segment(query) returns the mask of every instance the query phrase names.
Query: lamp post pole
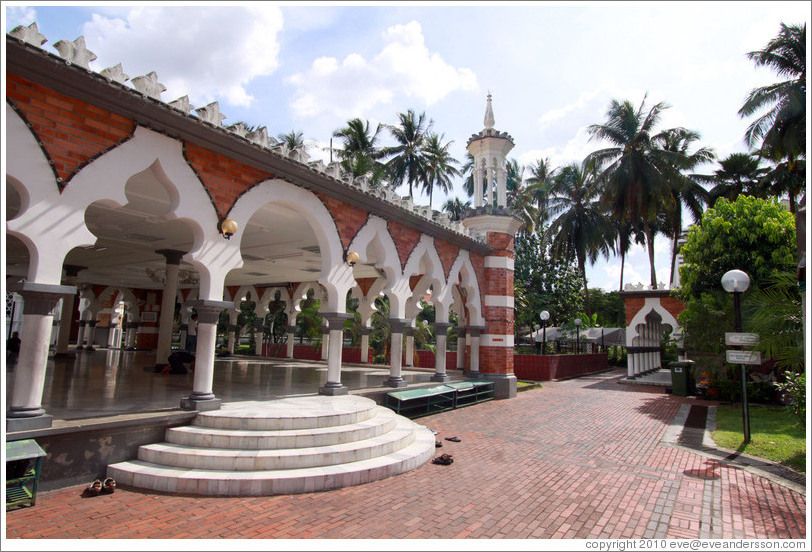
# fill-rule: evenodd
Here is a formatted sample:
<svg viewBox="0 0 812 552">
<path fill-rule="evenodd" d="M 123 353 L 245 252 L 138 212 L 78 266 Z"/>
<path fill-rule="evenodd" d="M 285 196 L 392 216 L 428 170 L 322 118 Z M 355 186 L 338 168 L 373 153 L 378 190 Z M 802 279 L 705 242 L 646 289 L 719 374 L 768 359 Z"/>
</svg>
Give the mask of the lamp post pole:
<svg viewBox="0 0 812 552">
<path fill-rule="evenodd" d="M 728 292 L 733 294 L 734 312 L 734 328 L 735 332 L 740 333 L 742 329 L 740 298 L 741 293 L 747 290 L 750 282 L 747 274 L 740 270 L 732 270 L 725 273 L 722 278 L 722 286 Z M 745 363 L 741 365 L 742 417 L 744 443 L 749 443 L 751 439 L 749 413 L 746 380 L 746 368 Z"/>
<path fill-rule="evenodd" d="M 550 317 L 550 313 L 544 309 L 540 314 L 542 324 L 543 338 L 542 355 L 546 355 L 546 328 L 547 322 Z"/>
<path fill-rule="evenodd" d="M 576 318 L 574 322 L 575 322 L 576 330 L 576 354 L 580 354 L 580 331 L 579 331 L 582 321 L 580 318 Z"/>
</svg>

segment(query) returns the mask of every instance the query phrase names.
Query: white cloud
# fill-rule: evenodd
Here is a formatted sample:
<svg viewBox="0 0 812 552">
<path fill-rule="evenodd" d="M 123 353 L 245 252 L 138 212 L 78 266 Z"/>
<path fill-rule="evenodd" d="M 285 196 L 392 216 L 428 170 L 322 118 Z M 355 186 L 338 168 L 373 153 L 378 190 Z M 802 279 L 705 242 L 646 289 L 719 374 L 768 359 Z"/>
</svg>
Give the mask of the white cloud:
<svg viewBox="0 0 812 552">
<path fill-rule="evenodd" d="M 36 21 L 37 15 L 36 10 L 29 6 L 7 6 L 5 10 L 6 28 L 9 30 L 21 25 L 27 26 Z"/>
<path fill-rule="evenodd" d="M 246 107 L 255 99 L 246 91 L 247 84 L 254 78 L 272 73 L 278 66 L 278 50 L 277 35 L 282 29 L 283 21 L 280 9 L 263 3 L 256 6 L 224 7 L 139 7 L 129 10 L 124 19 L 94 14 L 92 20 L 84 25 L 83 31 L 87 45 L 98 57 L 92 67 L 98 70 L 121 63 L 125 71 L 131 78 L 154 70 L 167 89 L 163 97 L 170 101 L 187 94 L 193 104 L 199 106 L 216 100 Z"/>
<path fill-rule="evenodd" d="M 453 67 L 444 61 L 440 55 L 429 51 L 425 44 L 421 26 L 415 20 L 408 24 L 391 26 L 383 34 L 385 46 L 371 61 L 356 53 L 349 54 L 341 61 L 333 57 L 324 57 L 316 59 L 307 71 L 293 74 L 285 80 L 296 88 L 292 105 L 295 115 L 302 117 L 313 117 L 327 113 L 343 119 L 362 116 L 377 105 L 391 104 L 396 94 L 402 94 L 409 98 L 420 100 L 427 106 L 431 106 L 455 90 L 469 90 L 477 88 L 476 76 L 470 69 Z"/>
</svg>

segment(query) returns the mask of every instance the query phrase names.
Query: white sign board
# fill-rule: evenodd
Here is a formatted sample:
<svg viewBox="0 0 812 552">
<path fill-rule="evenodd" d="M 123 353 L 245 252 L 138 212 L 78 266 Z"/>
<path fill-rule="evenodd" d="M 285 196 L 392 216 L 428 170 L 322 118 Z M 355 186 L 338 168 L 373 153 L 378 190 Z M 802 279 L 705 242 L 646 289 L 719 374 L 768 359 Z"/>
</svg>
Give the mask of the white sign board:
<svg viewBox="0 0 812 552">
<path fill-rule="evenodd" d="M 725 345 L 742 346 L 747 346 L 759 344 L 759 334 L 755 333 L 741 333 L 725 332 Z"/>
<path fill-rule="evenodd" d="M 736 364 L 761 365 L 761 353 L 757 351 L 726 350 L 726 359 L 729 364 Z"/>
</svg>

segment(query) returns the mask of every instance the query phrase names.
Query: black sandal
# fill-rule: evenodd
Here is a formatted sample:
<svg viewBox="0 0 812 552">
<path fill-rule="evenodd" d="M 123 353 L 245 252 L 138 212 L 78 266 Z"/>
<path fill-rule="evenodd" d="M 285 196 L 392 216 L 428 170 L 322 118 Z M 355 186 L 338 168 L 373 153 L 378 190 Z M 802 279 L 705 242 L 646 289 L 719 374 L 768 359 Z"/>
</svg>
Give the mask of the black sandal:
<svg viewBox="0 0 812 552">
<path fill-rule="evenodd" d="M 102 490 L 102 483 L 100 480 L 96 479 L 85 489 L 84 494 L 87 496 L 98 496 Z"/>
<path fill-rule="evenodd" d="M 461 440 L 460 438 L 455 436 L 456 437 L 447 437 L 446 439 L 447 441 L 456 442 L 461 442 Z"/>
<path fill-rule="evenodd" d="M 112 478 L 108 478 L 104 480 L 103 485 L 101 491 L 104 494 L 111 494 L 115 492 L 116 486 L 116 481 Z"/>
</svg>

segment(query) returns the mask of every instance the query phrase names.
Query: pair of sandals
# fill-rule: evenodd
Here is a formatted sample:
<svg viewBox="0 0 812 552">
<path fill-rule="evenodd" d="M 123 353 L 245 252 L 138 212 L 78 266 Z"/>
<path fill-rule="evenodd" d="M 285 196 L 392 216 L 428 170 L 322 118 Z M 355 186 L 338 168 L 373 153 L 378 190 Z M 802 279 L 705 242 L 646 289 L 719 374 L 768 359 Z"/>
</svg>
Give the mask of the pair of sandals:
<svg viewBox="0 0 812 552">
<path fill-rule="evenodd" d="M 449 465 L 453 463 L 453 458 L 451 454 L 442 454 L 442 455 L 433 459 L 432 462 L 433 464 L 444 465 Z"/>
<path fill-rule="evenodd" d="M 453 442 L 461 442 L 461 438 L 454 436 L 456 437 L 449 437 L 445 438 L 445 440 Z M 435 444 L 435 448 L 439 448 L 443 446 L 442 442 L 436 439 Z"/>
<path fill-rule="evenodd" d="M 116 488 L 116 481 L 112 478 L 106 478 L 103 482 L 98 479 L 94 480 L 85 490 L 85 496 L 97 496 L 100 494 L 112 494 Z"/>
</svg>

